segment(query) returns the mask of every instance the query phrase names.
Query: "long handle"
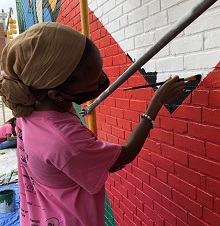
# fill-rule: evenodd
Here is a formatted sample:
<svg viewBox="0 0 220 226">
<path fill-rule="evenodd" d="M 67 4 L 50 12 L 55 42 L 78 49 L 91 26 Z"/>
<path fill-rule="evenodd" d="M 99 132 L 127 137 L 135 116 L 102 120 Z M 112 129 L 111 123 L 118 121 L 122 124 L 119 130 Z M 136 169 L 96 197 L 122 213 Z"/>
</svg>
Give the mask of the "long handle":
<svg viewBox="0 0 220 226">
<path fill-rule="evenodd" d="M 147 51 L 149 52 L 146 53 L 132 65 L 109 87 L 91 104 L 86 107 L 86 108 L 82 110 L 81 114 L 84 116 L 87 114 L 98 105 L 112 93 L 122 84 L 130 77 L 140 68 L 154 56 L 173 39 L 189 25 L 218 0 L 203 0 L 197 5 L 188 11 L 177 23 L 173 25 L 170 31 L 166 34 Z"/>
</svg>

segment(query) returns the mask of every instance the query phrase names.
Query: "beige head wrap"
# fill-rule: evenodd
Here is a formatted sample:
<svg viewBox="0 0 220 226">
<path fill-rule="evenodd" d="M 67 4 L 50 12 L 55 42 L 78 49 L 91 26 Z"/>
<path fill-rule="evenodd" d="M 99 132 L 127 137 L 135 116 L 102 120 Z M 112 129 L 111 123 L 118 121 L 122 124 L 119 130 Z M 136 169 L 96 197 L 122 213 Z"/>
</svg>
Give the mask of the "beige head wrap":
<svg viewBox="0 0 220 226">
<path fill-rule="evenodd" d="M 35 96 L 32 94 L 31 89 L 48 89 L 56 87 L 64 82 L 77 66 L 82 56 L 85 47 L 86 37 L 68 26 L 53 22 L 47 23 L 40 23 L 33 26 L 17 37 L 4 48 L 2 54 L 2 68 L 6 75 L 0 78 L 0 94 L 3 98 L 3 100 L 8 107 L 12 110 L 14 115 L 18 117 L 27 116 L 33 111 L 33 107 L 36 101 Z"/>
</svg>

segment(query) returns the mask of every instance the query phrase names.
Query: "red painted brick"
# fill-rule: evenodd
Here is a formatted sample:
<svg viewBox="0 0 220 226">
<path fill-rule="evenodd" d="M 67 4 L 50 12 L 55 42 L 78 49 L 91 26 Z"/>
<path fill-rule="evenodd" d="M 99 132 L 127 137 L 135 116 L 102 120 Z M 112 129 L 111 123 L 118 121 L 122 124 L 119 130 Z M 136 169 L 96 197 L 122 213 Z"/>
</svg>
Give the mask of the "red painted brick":
<svg viewBox="0 0 220 226">
<path fill-rule="evenodd" d="M 183 221 L 187 223 L 187 215 L 188 215 L 186 210 L 185 210 L 177 204 L 171 200 L 163 196 L 162 197 L 162 206 L 164 207 L 171 212 L 181 219 Z"/>
<path fill-rule="evenodd" d="M 170 161 L 170 160 L 163 157 L 159 155 L 152 153 L 151 152 L 151 157 L 152 163 L 161 168 L 171 173 L 174 173 L 174 165 L 173 161 Z"/>
<path fill-rule="evenodd" d="M 105 115 L 110 115 L 110 111 L 111 112 L 109 107 L 108 106 L 100 105 L 99 106 L 99 112 Z"/>
<path fill-rule="evenodd" d="M 204 108 L 203 111 L 202 118 L 202 122 L 205 123 L 209 124 L 209 125 L 211 124 L 219 126 L 220 124 L 220 109 L 212 109 Z"/>
<path fill-rule="evenodd" d="M 113 56 L 113 65 L 118 65 L 125 64 L 127 61 L 127 56 L 123 53 L 121 54 L 120 54 Z"/>
<path fill-rule="evenodd" d="M 115 117 L 109 116 L 104 117 L 106 118 L 106 123 L 114 126 L 117 126 L 117 118 Z"/>
<path fill-rule="evenodd" d="M 179 205 L 183 207 L 184 209 L 189 211 L 191 213 L 197 217 L 199 217 L 199 219 L 202 215 L 202 205 L 198 204 L 198 203 L 182 194 L 174 189 L 173 190 L 173 198 L 174 202 L 175 202 Z"/>
<path fill-rule="evenodd" d="M 214 204 L 213 197 L 213 196 L 206 192 L 198 188 L 197 191 L 197 201 L 210 209 L 214 208 L 213 207 L 213 202 Z"/>
<path fill-rule="evenodd" d="M 123 201 L 124 209 L 124 213 L 128 216 L 133 219 L 133 214 L 136 214 L 137 212 L 137 206 L 133 203 L 132 202 L 132 201 L 127 198 L 124 198 Z M 122 203 L 121 201 L 120 206 L 121 208 Z"/>
<path fill-rule="evenodd" d="M 127 175 L 127 180 L 137 188 L 140 188 L 138 189 L 142 190 L 143 185 L 141 180 L 137 177 L 136 178 L 133 174 L 129 173 Z"/>
<path fill-rule="evenodd" d="M 144 212 L 138 209 L 137 210 L 137 215 L 141 220 L 142 218 L 142 226 L 146 226 L 144 225 L 149 226 L 155 226 L 154 222 L 149 218 L 147 214 L 143 213 Z"/>
<path fill-rule="evenodd" d="M 134 213 L 137 214 L 136 212 L 136 208 L 140 208 L 138 209 L 143 210 L 143 203 L 144 201 L 140 199 L 139 198 L 139 197 L 129 192 L 128 193 L 128 200 L 135 206 L 135 210 Z M 128 208 L 130 206 L 126 204 L 126 200 L 124 203 L 125 203 Z"/>
<path fill-rule="evenodd" d="M 106 56 L 114 56 L 118 54 L 119 53 L 119 49 L 117 48 L 119 48 L 118 44 L 112 44 L 112 45 L 105 48 L 105 52 Z"/>
<path fill-rule="evenodd" d="M 187 132 L 187 122 L 182 120 L 166 117 L 160 116 L 160 122 L 161 128 L 169 130 L 180 133 L 184 133 Z"/>
<path fill-rule="evenodd" d="M 121 139 L 125 138 L 125 134 L 123 129 L 120 129 L 117 127 L 112 126 L 112 133 L 111 134 L 118 137 L 119 138 L 123 138 Z"/>
<path fill-rule="evenodd" d="M 185 152 L 177 148 L 175 148 L 171 146 L 164 144 L 161 145 L 162 155 L 165 157 L 176 162 L 180 163 L 184 165 L 188 165 L 188 156 L 187 152 Z"/>
<path fill-rule="evenodd" d="M 174 117 L 190 120 L 198 122 L 201 122 L 202 114 L 202 109 L 201 107 L 189 106 L 184 105 L 180 105 L 175 111 L 173 114 Z"/>
<path fill-rule="evenodd" d="M 197 89 L 193 91 L 192 96 L 192 104 L 194 105 L 198 105 L 207 106 L 209 103 L 209 92 L 210 91 L 206 90 Z"/>
<path fill-rule="evenodd" d="M 220 198 L 215 198 L 214 201 L 214 211 L 219 214 L 220 214 Z"/>
<path fill-rule="evenodd" d="M 183 222 L 183 221 L 177 218 L 177 226 L 187 226 L 188 224 Z"/>
<path fill-rule="evenodd" d="M 121 185 L 133 194 L 135 194 L 135 192 L 136 186 L 131 183 L 130 180 L 124 179 L 122 177 L 121 181 Z"/>
<path fill-rule="evenodd" d="M 121 128 L 125 130 L 131 131 L 132 129 L 131 121 L 126 120 L 118 118 L 117 119 L 117 124 L 118 128 Z"/>
<path fill-rule="evenodd" d="M 161 217 L 166 220 L 173 226 L 177 225 L 176 224 L 176 216 L 170 212 L 162 206 L 159 204 L 155 202 L 154 205 L 154 211 Z"/>
<path fill-rule="evenodd" d="M 116 103 L 116 102 L 115 98 L 111 97 L 107 97 L 109 98 L 105 99 L 104 103 L 106 106 L 115 107 Z"/>
<path fill-rule="evenodd" d="M 156 175 L 156 167 L 152 164 L 147 161 L 144 161 L 146 160 L 140 158 L 139 156 L 138 159 L 138 167 L 143 170 L 147 173 L 154 176 Z"/>
<path fill-rule="evenodd" d="M 205 142 L 192 137 L 186 135 L 174 134 L 174 145 L 178 147 L 182 148 L 191 152 L 193 152 L 199 154 L 203 156 L 205 156 Z"/>
<path fill-rule="evenodd" d="M 192 170 L 193 169 L 197 170 L 207 175 L 209 175 L 216 178 L 220 178 L 220 163 L 215 163 L 217 162 L 212 161 L 202 158 L 201 158 L 197 156 L 190 155 L 189 158 L 189 166 Z"/>
<path fill-rule="evenodd" d="M 162 194 L 161 193 L 157 191 L 153 188 L 145 183 L 143 183 L 143 192 L 153 200 L 159 202 L 157 203 L 161 203 L 162 198 Z"/>
<path fill-rule="evenodd" d="M 208 223 L 209 225 L 214 226 L 215 226 L 219 225 L 220 221 L 220 215 L 213 212 L 213 211 L 206 208 L 204 208 L 203 211 L 203 217 L 204 221 Z"/>
<path fill-rule="evenodd" d="M 130 107 L 133 111 L 134 110 L 142 112 L 145 112 L 147 107 L 147 105 L 146 101 L 140 100 L 130 100 Z"/>
<path fill-rule="evenodd" d="M 164 170 L 161 169 L 157 167 L 156 170 L 156 177 L 160 180 L 166 183 L 168 182 L 168 173 Z"/>
<path fill-rule="evenodd" d="M 173 133 L 160 129 L 156 128 L 152 130 L 150 136 L 151 138 L 161 142 L 173 145 Z"/>
<path fill-rule="evenodd" d="M 215 180 L 210 178 L 207 178 L 207 191 L 218 196 L 219 198 L 220 196 L 220 182 L 219 180 Z"/>
<path fill-rule="evenodd" d="M 143 202 L 143 204 L 147 205 L 149 208 L 153 209 L 153 206 L 154 200 L 148 196 L 149 195 L 144 192 L 138 189 L 136 189 L 136 197 Z M 143 210 L 143 205 L 142 208 L 138 208 L 141 210 Z"/>
<path fill-rule="evenodd" d="M 145 148 L 149 150 L 154 152 L 155 153 L 161 154 L 161 145 L 160 143 L 153 140 L 149 138 L 148 138 L 145 143 L 144 145 L 144 149 Z"/>
<path fill-rule="evenodd" d="M 189 222 L 188 226 L 189 225 L 195 226 L 193 225 L 198 226 L 211 226 L 209 225 L 205 222 L 200 219 L 196 218 L 196 217 L 189 213 L 188 220 L 188 224 Z"/>
<path fill-rule="evenodd" d="M 136 112 L 138 111 L 126 110 L 124 112 L 124 119 L 135 122 L 139 122 L 140 121 L 140 117 L 138 113 Z"/>
<path fill-rule="evenodd" d="M 220 133 L 220 128 L 218 127 L 217 127 L 206 125 L 194 123 L 189 123 L 188 125 L 188 129 L 189 135 L 193 136 L 206 141 L 210 141 L 218 143 L 220 143 L 219 135 Z"/>
<path fill-rule="evenodd" d="M 136 226 L 134 220 L 134 218 L 131 219 L 128 215 L 128 218 L 127 215 L 124 215 L 124 225 L 131 226 Z"/>
<path fill-rule="evenodd" d="M 148 207 L 149 206 L 144 205 L 144 213 L 159 226 L 163 226 L 164 225 L 164 221 L 162 217 L 161 217 L 156 213 L 154 213 L 156 212 Z"/>
<path fill-rule="evenodd" d="M 161 194 L 166 196 L 167 197 L 171 198 L 171 194 L 172 188 L 167 184 L 157 179 L 152 176 L 150 176 L 150 186 L 156 190 L 157 191 L 161 193 Z"/>
<path fill-rule="evenodd" d="M 180 164 L 175 164 L 175 175 L 180 178 L 187 182 L 188 182 L 193 185 L 197 186 L 203 189 L 205 189 L 206 185 L 206 176 L 203 174 L 201 174 L 192 170 L 187 167 L 179 165 Z"/>
<path fill-rule="evenodd" d="M 213 107 L 220 107 L 220 90 L 212 90 L 210 93 L 209 100 L 210 106 Z"/>
<path fill-rule="evenodd" d="M 168 183 L 171 187 L 176 189 L 182 193 L 194 199 L 196 198 L 196 187 L 178 178 L 173 175 L 169 174 L 168 177 Z"/>
<path fill-rule="evenodd" d="M 105 57 L 103 60 L 103 68 L 110 66 L 114 65 L 113 64 L 113 60 L 111 55 L 110 57 Z M 105 72 L 105 69 L 104 70 Z"/>
<path fill-rule="evenodd" d="M 206 146 L 207 157 L 219 162 L 220 162 L 220 146 L 215 144 L 209 143 L 207 141 Z"/>
<path fill-rule="evenodd" d="M 135 176 L 142 180 L 144 182 L 148 184 L 149 184 L 150 177 L 148 173 L 149 172 L 146 172 L 138 168 L 139 167 L 132 166 L 132 171 L 134 172 L 132 172 L 134 175 Z"/>
<path fill-rule="evenodd" d="M 117 99 L 116 102 L 116 107 L 121 108 L 126 110 L 127 109 L 131 110 L 130 109 L 130 100 L 121 99 Z"/>
</svg>

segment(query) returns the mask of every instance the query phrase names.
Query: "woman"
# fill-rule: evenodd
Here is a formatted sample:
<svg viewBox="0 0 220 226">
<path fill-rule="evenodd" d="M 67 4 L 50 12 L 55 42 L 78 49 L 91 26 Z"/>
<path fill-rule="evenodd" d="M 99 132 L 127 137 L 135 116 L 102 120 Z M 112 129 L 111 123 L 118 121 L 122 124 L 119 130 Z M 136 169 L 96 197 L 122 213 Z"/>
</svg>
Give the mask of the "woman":
<svg viewBox="0 0 220 226">
<path fill-rule="evenodd" d="M 16 130 L 15 131 L 16 123 L 16 118 L 14 117 L 10 119 L 4 124 L 0 127 L 0 150 L 8 148 L 15 148 L 17 143 Z"/>
<path fill-rule="evenodd" d="M 122 169 L 124 165 L 129 164 L 137 156 L 154 124 L 154 120 L 163 104 L 181 94 L 184 87 L 184 82 L 177 82 L 177 76 L 169 80 L 155 92 L 154 96 L 146 111 L 142 116 L 140 122 L 127 141 L 123 146 L 99 140 L 89 129 L 82 125 L 71 102 L 81 104 L 96 97 L 109 86 L 108 77 L 102 72 L 103 62 L 100 52 L 92 41 L 70 27 L 56 23 L 40 23 L 32 27 L 17 37 L 4 48 L 2 56 L 2 65 L 6 75 L 0 81 L 0 92 L 6 105 L 12 109 L 15 116 L 19 117 L 17 123 L 19 174 L 20 206 L 20 220 L 22 226 L 34 225 L 77 226 L 104 226 L 104 212 L 105 182 L 109 173 Z"/>
</svg>

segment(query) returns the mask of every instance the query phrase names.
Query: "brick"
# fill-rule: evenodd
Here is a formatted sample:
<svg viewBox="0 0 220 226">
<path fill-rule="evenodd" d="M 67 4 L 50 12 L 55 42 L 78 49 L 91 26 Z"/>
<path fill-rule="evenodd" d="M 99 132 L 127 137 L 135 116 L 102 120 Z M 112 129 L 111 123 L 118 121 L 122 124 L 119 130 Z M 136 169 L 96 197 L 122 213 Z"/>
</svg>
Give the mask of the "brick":
<svg viewBox="0 0 220 226">
<path fill-rule="evenodd" d="M 148 196 L 154 201 L 158 201 L 156 202 L 161 203 L 162 198 L 162 194 L 150 186 L 145 183 L 143 183 L 143 192 Z"/>
<path fill-rule="evenodd" d="M 138 158 L 138 168 L 142 169 L 143 170 L 147 173 L 154 176 L 156 175 L 156 167 L 152 164 L 147 161 L 144 160 L 139 157 Z"/>
<path fill-rule="evenodd" d="M 155 153 L 161 154 L 161 145 L 160 143 L 153 140 L 149 138 L 147 138 L 143 147 L 149 150 L 154 152 Z"/>
<path fill-rule="evenodd" d="M 125 110 L 128 109 L 130 110 L 130 100 L 121 99 L 117 99 L 116 102 L 116 106 L 117 108 L 121 108 Z"/>
<path fill-rule="evenodd" d="M 178 118 L 190 120 L 197 122 L 201 122 L 202 114 L 202 109 L 201 107 L 189 106 L 184 105 L 180 105 L 175 111 L 172 115 Z"/>
<path fill-rule="evenodd" d="M 192 152 L 196 153 L 200 155 L 205 156 L 205 142 L 192 137 L 186 135 L 174 134 L 174 145 L 178 147 L 189 151 Z"/>
<path fill-rule="evenodd" d="M 220 146 L 215 144 L 209 143 L 207 141 L 206 146 L 207 157 L 213 159 L 215 161 L 216 161 L 220 162 Z"/>
<path fill-rule="evenodd" d="M 147 226 L 155 226 L 154 221 L 153 221 L 149 218 L 147 214 L 145 214 L 142 210 L 141 212 L 138 208 L 137 211 L 137 215 L 142 221 L 142 226 L 146 225 Z M 123 225 L 122 223 L 121 225 Z"/>
<path fill-rule="evenodd" d="M 168 173 L 164 170 L 160 169 L 158 166 L 156 169 L 156 176 L 157 178 L 165 183 L 169 182 L 168 181 Z"/>
<path fill-rule="evenodd" d="M 191 123 L 191 121 L 188 125 L 188 132 L 190 136 L 193 136 L 205 141 L 209 141 L 217 143 L 220 143 L 219 135 L 220 133 L 220 128 L 218 127 L 211 126 L 202 124 L 195 123 Z"/>
<path fill-rule="evenodd" d="M 172 192 L 171 186 L 170 186 L 167 184 L 157 179 L 152 176 L 150 176 L 150 186 L 155 189 L 155 190 L 159 192 L 163 195 L 167 197 L 171 198 L 171 190 Z"/>
<path fill-rule="evenodd" d="M 212 90 L 210 93 L 209 100 L 210 106 L 213 107 L 220 107 L 220 90 Z"/>
<path fill-rule="evenodd" d="M 202 216 L 202 205 L 198 204 L 198 203 L 182 194 L 174 189 L 173 190 L 173 198 L 174 202 L 175 202 L 179 205 L 183 207 L 184 209 L 189 211 L 194 215 L 199 218 Z"/>
<path fill-rule="evenodd" d="M 154 207 L 154 211 L 161 217 L 169 222 L 172 226 L 176 225 L 176 216 L 171 212 L 159 204 L 155 202 Z"/>
<path fill-rule="evenodd" d="M 188 196 L 193 199 L 197 198 L 196 197 L 196 187 L 182 180 L 177 177 L 176 177 L 173 175 L 169 174 L 168 177 L 168 183 L 171 187 L 176 189 L 182 193 Z"/>
<path fill-rule="evenodd" d="M 197 201 L 210 209 L 214 208 L 213 207 L 213 196 L 206 192 L 198 188 L 197 191 Z"/>
<path fill-rule="evenodd" d="M 188 224 L 183 222 L 183 221 L 177 218 L 177 226 L 187 226 Z"/>
<path fill-rule="evenodd" d="M 196 217 L 189 213 L 188 220 L 188 225 L 203 226 L 211 226 L 207 224 L 205 224 L 207 223 L 202 220 Z"/>
<path fill-rule="evenodd" d="M 207 178 L 207 191 L 211 193 L 212 194 L 216 194 L 214 195 L 220 196 L 220 182 L 219 180 L 215 180 L 210 178 Z"/>
<path fill-rule="evenodd" d="M 220 109 L 213 109 L 203 108 L 202 122 L 204 123 L 220 126 Z"/>
<path fill-rule="evenodd" d="M 214 211 L 219 214 L 220 214 L 220 198 L 215 198 L 214 201 Z"/>
<path fill-rule="evenodd" d="M 117 121 L 116 117 L 108 116 L 104 117 L 106 118 L 106 123 L 114 126 L 117 126 Z"/>
<path fill-rule="evenodd" d="M 121 181 L 121 185 L 133 194 L 135 194 L 135 192 L 136 186 L 129 181 L 131 180 L 123 179 L 122 177 Z"/>
<path fill-rule="evenodd" d="M 124 139 L 125 137 L 124 129 L 120 129 L 117 127 L 112 126 L 112 133 L 110 133 L 114 136 L 118 136 L 116 137 Z"/>
<path fill-rule="evenodd" d="M 136 111 L 145 112 L 147 107 L 146 101 L 136 100 L 130 100 L 130 107 L 133 111 L 135 109 Z"/>
<path fill-rule="evenodd" d="M 115 107 L 116 106 L 116 102 L 115 98 L 111 97 L 110 97 L 106 99 L 105 99 L 104 103 L 106 106 Z"/>
<path fill-rule="evenodd" d="M 149 184 L 150 178 L 149 173 L 142 170 L 134 166 L 132 166 L 132 169 L 134 176 L 138 177 L 140 179 L 146 183 Z"/>
<path fill-rule="evenodd" d="M 121 128 L 125 130 L 131 131 L 132 130 L 131 121 L 126 120 L 117 118 L 117 122 L 118 128 Z"/>
<path fill-rule="evenodd" d="M 201 158 L 197 156 L 190 155 L 189 158 L 189 166 L 192 170 L 193 169 L 197 170 L 207 175 L 209 175 L 216 178 L 220 178 L 220 164 L 213 161 L 208 160 L 203 158 Z"/>
<path fill-rule="evenodd" d="M 203 217 L 204 221 L 208 223 L 209 225 L 213 225 L 214 226 L 219 224 L 220 220 L 220 215 L 213 212 L 213 211 L 206 208 L 204 208 L 203 211 Z"/>
<path fill-rule="evenodd" d="M 163 226 L 164 225 L 164 221 L 162 217 L 159 215 L 153 210 L 148 207 L 149 206 L 144 205 L 144 213 L 151 219 L 159 226 Z"/>
<path fill-rule="evenodd" d="M 164 144 L 161 145 L 162 154 L 164 157 L 169 158 L 169 159 L 182 164 L 184 165 L 188 165 L 188 156 L 187 152 L 185 152 L 177 148 L 175 148 L 171 146 Z"/>
<path fill-rule="evenodd" d="M 138 189 L 142 190 L 143 185 L 141 180 L 137 177 L 136 177 L 132 174 L 128 173 L 127 176 L 127 180 L 137 188 L 140 188 Z"/>
<path fill-rule="evenodd" d="M 151 133 L 150 138 L 160 141 L 164 143 L 166 143 L 172 145 L 173 143 L 173 133 L 160 129 L 156 128 L 152 130 Z"/>
<path fill-rule="evenodd" d="M 173 161 L 170 161 L 170 160 L 163 157 L 159 155 L 152 153 L 151 156 L 152 163 L 161 168 L 171 173 L 174 173 L 174 165 Z"/>
<path fill-rule="evenodd" d="M 129 192 L 128 193 L 128 194 L 127 200 L 126 200 L 124 200 L 124 204 L 130 209 L 130 204 L 131 203 L 132 204 L 132 206 L 131 211 L 133 208 L 133 213 L 136 214 L 137 214 L 137 211 L 136 211 L 138 207 L 140 210 L 143 210 L 143 204 L 144 200 L 140 199 L 135 195 Z M 127 201 L 128 199 L 129 201 L 129 203 L 127 203 Z"/>
<path fill-rule="evenodd" d="M 153 209 L 153 206 L 154 200 L 147 195 L 149 194 L 146 194 L 146 193 L 142 191 L 137 188 L 136 191 L 136 198 L 137 198 L 143 202 L 143 204 L 148 205 L 149 208 Z M 143 205 L 142 208 L 138 208 L 141 210 L 143 210 Z"/>
<path fill-rule="evenodd" d="M 203 174 L 201 174 L 192 170 L 187 167 L 177 164 L 175 164 L 175 175 L 181 179 L 182 179 L 187 182 L 188 182 L 193 185 L 197 186 L 203 189 L 206 187 L 206 176 Z"/>
<path fill-rule="evenodd" d="M 138 122 L 140 121 L 140 117 L 138 113 L 136 111 L 130 110 L 125 110 L 124 113 L 124 119 L 129 121 Z"/>
<path fill-rule="evenodd" d="M 183 221 L 186 223 L 187 223 L 187 215 L 188 215 L 186 210 L 185 210 L 180 206 L 174 202 L 175 201 L 169 199 L 164 196 L 162 196 L 162 203 L 163 207 L 164 207 L 171 212 L 181 219 Z"/>
<path fill-rule="evenodd" d="M 124 198 L 123 199 L 123 203 L 129 211 L 125 211 L 125 213 L 128 217 L 127 212 L 132 213 L 132 217 L 130 214 L 129 216 L 133 218 L 133 214 L 136 214 L 137 212 L 137 206 L 128 198 L 129 196 Z M 130 193 L 131 194 L 130 197 L 131 197 L 132 194 Z M 120 205 L 121 207 L 121 204 Z"/>
<path fill-rule="evenodd" d="M 209 102 L 209 91 L 207 90 L 203 90 L 197 89 L 193 91 L 192 96 L 192 104 L 195 105 L 208 106 Z"/>
<path fill-rule="evenodd" d="M 187 132 L 187 122 L 182 120 L 171 118 L 160 116 L 160 122 L 161 128 L 169 130 L 180 133 L 184 133 Z"/>
</svg>

